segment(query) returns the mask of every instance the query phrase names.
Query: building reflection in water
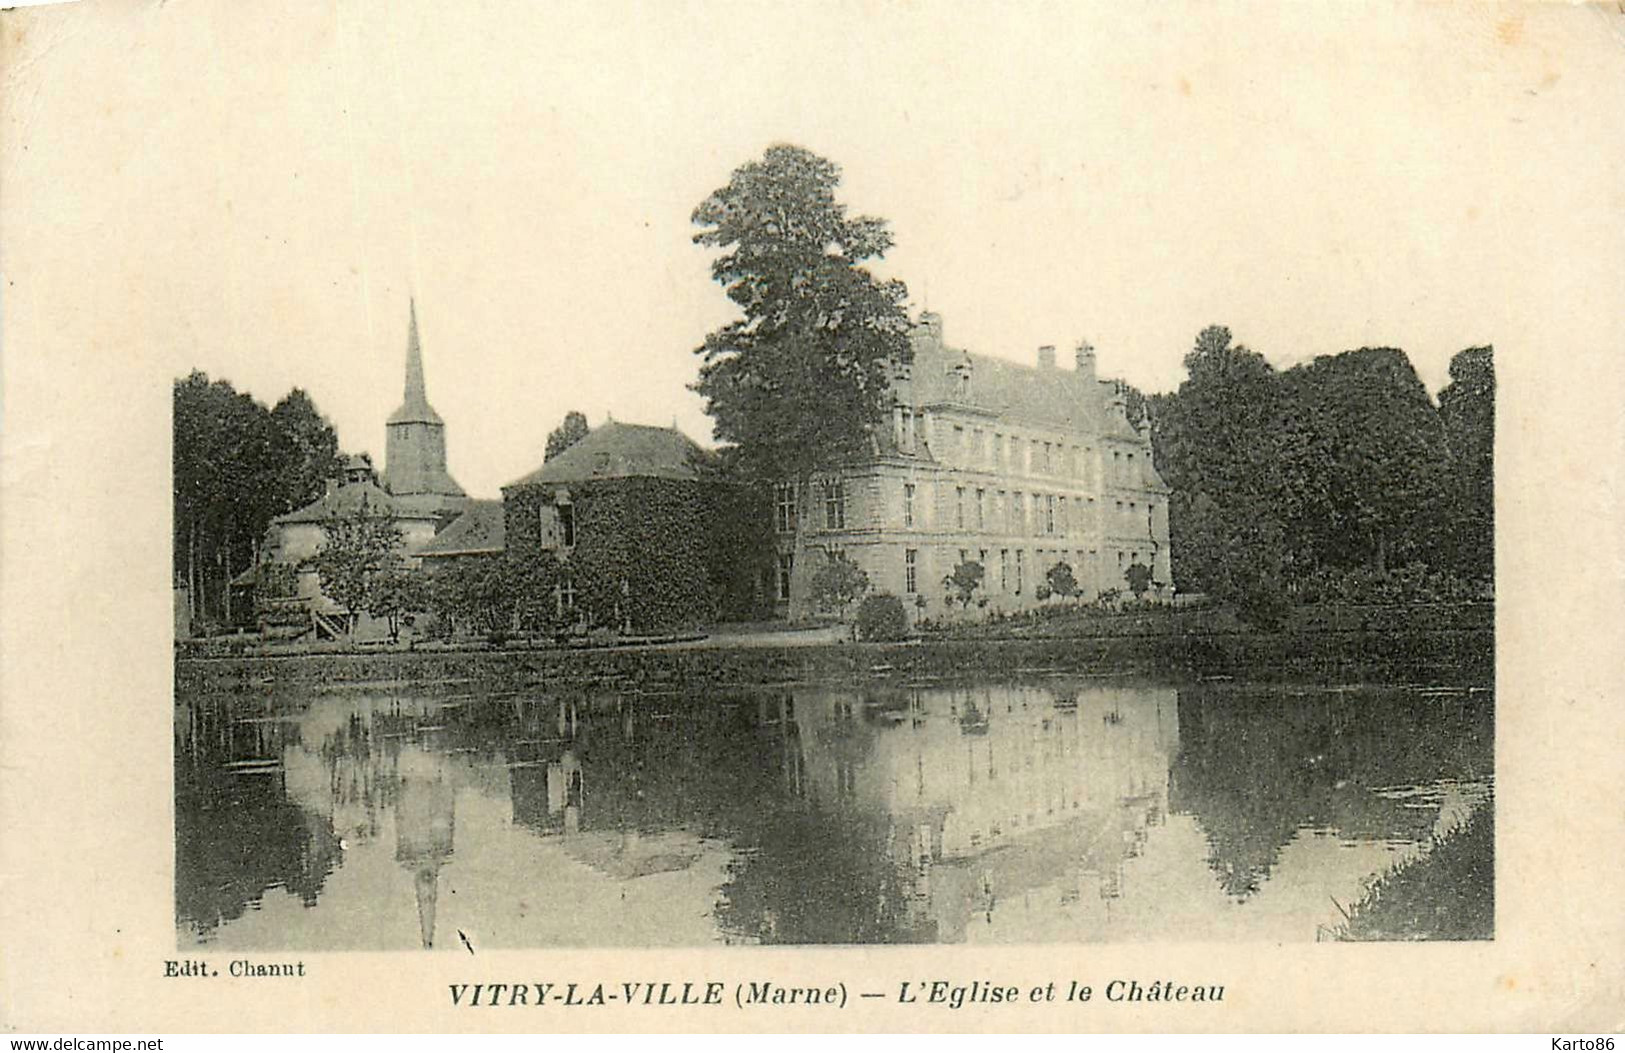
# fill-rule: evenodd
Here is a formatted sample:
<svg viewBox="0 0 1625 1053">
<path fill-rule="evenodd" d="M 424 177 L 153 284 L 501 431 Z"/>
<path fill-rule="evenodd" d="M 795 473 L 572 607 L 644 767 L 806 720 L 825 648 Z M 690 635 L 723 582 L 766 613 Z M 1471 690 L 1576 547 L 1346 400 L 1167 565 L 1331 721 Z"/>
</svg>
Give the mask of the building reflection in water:
<svg viewBox="0 0 1625 1053">
<path fill-rule="evenodd" d="M 1369 879 L 1401 845 L 1422 844 L 1446 817 L 1471 813 L 1490 779 L 1488 718 L 1475 709 L 1421 711 L 1405 696 L 1290 698 L 1250 691 L 1123 685 L 1060 678 L 1019 685 L 753 688 L 693 695 L 527 691 L 432 697 L 337 691 L 300 697 L 199 699 L 177 706 L 177 911 L 184 943 L 240 927 L 279 888 L 328 921 L 307 937 L 338 947 L 400 946 L 415 913 L 414 945 L 430 948 L 450 904 L 481 939 L 589 944 L 718 941 L 816 943 L 1133 938 L 1144 909 L 1216 896 L 1208 911 L 1246 902 L 1271 883 L 1304 884 L 1304 902 L 1330 911 L 1314 881 Z M 1287 866 L 1286 847 L 1325 831 L 1335 856 Z M 262 923 L 293 941 L 293 923 L 280 913 Z M 1338 845 L 1378 846 L 1376 854 L 1334 853 Z M 1290 926 L 1310 940 L 1320 916 Z M 1155 863 L 1135 862 L 1161 844 Z"/>
</svg>

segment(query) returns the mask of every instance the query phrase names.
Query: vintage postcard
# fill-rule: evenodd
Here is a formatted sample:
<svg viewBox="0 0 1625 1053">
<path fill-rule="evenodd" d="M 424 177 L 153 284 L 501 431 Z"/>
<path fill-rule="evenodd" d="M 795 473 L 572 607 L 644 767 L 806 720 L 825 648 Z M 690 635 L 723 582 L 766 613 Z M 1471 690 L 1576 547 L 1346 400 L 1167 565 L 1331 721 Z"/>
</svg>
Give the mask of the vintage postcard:
<svg viewBox="0 0 1625 1053">
<path fill-rule="evenodd" d="M 0 1025 L 14 1031 L 1520 1031 L 1592 1036 L 1625 1028 L 1620 689 L 1620 346 L 1625 330 L 1625 15 L 1617 5 L 761 3 L 83 3 L 0 12 L 0 298 L 4 334 L 0 728 Z"/>
</svg>

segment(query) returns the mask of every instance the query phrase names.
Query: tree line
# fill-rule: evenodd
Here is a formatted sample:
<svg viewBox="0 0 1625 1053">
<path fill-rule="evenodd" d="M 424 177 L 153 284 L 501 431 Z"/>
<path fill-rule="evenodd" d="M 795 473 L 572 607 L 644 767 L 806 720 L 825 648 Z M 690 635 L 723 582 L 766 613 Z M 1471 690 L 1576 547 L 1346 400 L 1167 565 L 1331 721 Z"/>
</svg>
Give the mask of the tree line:
<svg viewBox="0 0 1625 1053">
<path fill-rule="evenodd" d="M 223 380 L 214 380 L 197 370 L 173 384 L 173 565 L 177 584 L 186 586 L 193 621 L 233 621 L 231 578 L 258 563 L 259 547 L 272 520 L 321 496 L 327 480 L 340 474 L 343 462 L 334 430 L 305 391 L 296 387 L 270 408 Z"/>
<path fill-rule="evenodd" d="M 1458 600 L 1489 593 L 1494 575 L 1494 371 L 1491 347 L 1460 351 L 1450 363 L 1450 382 L 1435 405 L 1402 350 L 1369 347 L 1324 357 L 1281 371 L 1233 339 L 1228 329 L 1217 325 L 1203 330 L 1184 362 L 1188 377 L 1175 392 L 1147 398 L 1156 466 L 1170 489 L 1171 561 L 1178 588 L 1235 603 L 1256 621 L 1274 621 L 1293 601 L 1392 599 Z"/>
</svg>

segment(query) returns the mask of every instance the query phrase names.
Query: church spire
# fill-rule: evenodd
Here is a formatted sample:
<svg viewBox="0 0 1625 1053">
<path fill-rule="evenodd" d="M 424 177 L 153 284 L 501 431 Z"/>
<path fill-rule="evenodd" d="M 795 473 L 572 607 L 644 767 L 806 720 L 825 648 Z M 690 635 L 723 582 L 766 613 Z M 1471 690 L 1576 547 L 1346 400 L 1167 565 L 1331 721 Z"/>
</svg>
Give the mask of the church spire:
<svg viewBox="0 0 1625 1053">
<path fill-rule="evenodd" d="M 409 327 L 403 404 L 389 419 L 388 423 L 419 423 L 442 424 L 442 420 L 429 404 L 427 399 L 418 326 L 415 310 L 415 296 L 409 302 Z"/>
<path fill-rule="evenodd" d="M 405 404 L 410 405 L 418 405 L 427 403 L 417 319 L 415 311 L 415 296 L 409 299 L 410 314 L 405 387 Z"/>
</svg>

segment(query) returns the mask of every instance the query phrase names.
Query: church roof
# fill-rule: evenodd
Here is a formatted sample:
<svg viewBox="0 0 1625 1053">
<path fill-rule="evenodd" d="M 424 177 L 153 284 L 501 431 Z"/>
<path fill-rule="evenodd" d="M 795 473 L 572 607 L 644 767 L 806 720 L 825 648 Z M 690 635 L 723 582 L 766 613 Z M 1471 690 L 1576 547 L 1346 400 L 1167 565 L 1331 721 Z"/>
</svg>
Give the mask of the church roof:
<svg viewBox="0 0 1625 1053">
<path fill-rule="evenodd" d="M 582 482 L 599 479 L 643 477 L 682 480 L 699 479 L 699 467 L 711 456 L 678 429 L 610 422 L 591 431 L 583 438 L 532 472 L 503 488 L 555 483 Z"/>
<path fill-rule="evenodd" d="M 410 304 L 410 317 L 404 395 L 404 402 L 387 420 L 386 424 L 418 423 L 443 424 L 442 420 L 427 401 L 422 359 L 414 299 Z"/>
<path fill-rule="evenodd" d="M 444 557 L 504 552 L 505 548 L 504 503 L 499 500 L 478 500 L 470 502 L 464 513 L 418 550 L 417 555 L 424 557 Z"/>
</svg>

